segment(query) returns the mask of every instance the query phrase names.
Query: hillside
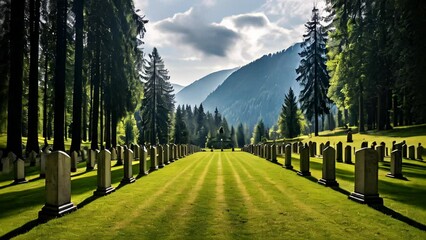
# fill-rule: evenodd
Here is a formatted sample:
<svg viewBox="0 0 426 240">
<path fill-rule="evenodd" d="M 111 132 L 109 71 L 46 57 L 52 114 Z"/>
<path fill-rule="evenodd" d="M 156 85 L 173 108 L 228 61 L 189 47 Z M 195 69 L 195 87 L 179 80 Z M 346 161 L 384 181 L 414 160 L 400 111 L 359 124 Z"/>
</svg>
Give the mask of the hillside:
<svg viewBox="0 0 426 240">
<path fill-rule="evenodd" d="M 284 97 L 290 87 L 292 87 L 297 96 L 300 88 L 296 80 L 296 69 L 300 60 L 298 53 L 300 52 L 300 44 L 297 44 L 283 51 L 273 54 L 266 55 L 242 67 L 229 76 L 214 92 L 209 95 L 203 103 L 205 109 L 211 111 L 216 107 L 227 119 L 229 124 L 236 125 L 241 122 L 246 124 L 251 128 L 256 124 L 259 119 L 263 119 L 264 123 L 269 127 L 276 123 Z"/>
<path fill-rule="evenodd" d="M 173 89 L 175 91 L 171 92 L 176 95 L 176 94 L 182 90 L 185 86 L 180 85 L 175 83 L 172 83 Z"/>
<path fill-rule="evenodd" d="M 175 96 L 176 105 L 198 105 L 205 100 L 207 96 L 215 90 L 219 85 L 223 83 L 228 76 L 239 68 L 233 68 L 235 69 L 230 69 L 218 71 L 219 72 L 214 72 L 196 81 L 184 88 L 179 92 Z"/>
</svg>

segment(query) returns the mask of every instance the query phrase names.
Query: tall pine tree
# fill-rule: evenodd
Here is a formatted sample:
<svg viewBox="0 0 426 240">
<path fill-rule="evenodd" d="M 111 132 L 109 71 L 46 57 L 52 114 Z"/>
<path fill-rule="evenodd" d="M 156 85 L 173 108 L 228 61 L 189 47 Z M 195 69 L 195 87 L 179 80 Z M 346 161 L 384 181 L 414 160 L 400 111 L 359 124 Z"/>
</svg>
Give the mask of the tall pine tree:
<svg viewBox="0 0 426 240">
<path fill-rule="evenodd" d="M 320 22 L 320 18 L 318 9 L 315 6 L 312 11 L 312 19 L 305 24 L 307 32 L 304 36 L 304 41 L 302 44 L 303 49 L 301 53 L 299 53 L 301 60 L 299 66 L 296 71 L 298 75 L 297 80 L 301 85 L 303 89 L 301 90 L 300 97 L 301 106 L 310 120 L 314 116 L 315 126 L 315 136 L 318 136 L 318 116 L 329 113 L 329 109 L 327 105 L 331 100 L 328 98 L 327 93 L 329 85 L 329 76 L 326 67 L 326 47 L 327 35 L 325 27 Z"/>
<path fill-rule="evenodd" d="M 290 87 L 288 94 L 285 95 L 284 103 L 282 106 L 282 108 L 280 116 L 278 125 L 279 125 L 280 130 L 284 137 L 289 138 L 293 138 L 299 135 L 301 131 L 298 114 L 298 109 L 297 105 L 296 98 L 292 89 Z"/>
</svg>

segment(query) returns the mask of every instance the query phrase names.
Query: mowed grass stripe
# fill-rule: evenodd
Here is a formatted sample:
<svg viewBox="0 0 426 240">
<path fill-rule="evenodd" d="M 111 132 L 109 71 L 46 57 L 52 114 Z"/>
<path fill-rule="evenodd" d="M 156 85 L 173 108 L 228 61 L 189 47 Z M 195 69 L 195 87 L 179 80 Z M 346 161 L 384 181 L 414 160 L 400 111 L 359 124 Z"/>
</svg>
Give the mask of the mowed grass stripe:
<svg viewBox="0 0 426 240">
<path fill-rule="evenodd" d="M 129 223 L 141 218 L 142 215 L 148 216 L 151 220 L 152 224 L 146 225 L 142 232 L 149 232 L 150 227 L 156 227 L 156 220 L 167 211 L 167 208 L 171 208 L 174 204 L 170 203 L 166 203 L 161 200 L 166 199 L 177 201 L 176 196 L 191 188 L 189 182 L 193 180 L 192 177 L 199 169 L 206 168 L 202 161 L 209 156 L 203 156 L 203 158 L 194 161 L 177 174 L 175 175 L 168 174 L 161 179 L 163 181 L 156 181 L 152 185 L 154 193 L 145 192 L 145 194 L 150 195 L 148 198 L 144 199 L 134 212 L 133 210 L 130 216 L 124 221 L 120 221 L 112 230 L 120 230 L 127 227 Z M 153 173 L 152 175 L 148 175 L 146 179 L 147 181 L 151 178 L 155 179 L 153 174 L 164 175 L 164 171 L 173 166 L 174 165 L 170 165 Z M 173 192 L 173 198 L 168 195 Z M 182 159 L 175 163 L 178 163 L 185 160 Z M 190 176 L 188 177 L 181 177 L 183 176 Z M 180 187 L 176 187 L 178 184 Z M 187 186 L 186 188 L 181 186 Z"/>
</svg>

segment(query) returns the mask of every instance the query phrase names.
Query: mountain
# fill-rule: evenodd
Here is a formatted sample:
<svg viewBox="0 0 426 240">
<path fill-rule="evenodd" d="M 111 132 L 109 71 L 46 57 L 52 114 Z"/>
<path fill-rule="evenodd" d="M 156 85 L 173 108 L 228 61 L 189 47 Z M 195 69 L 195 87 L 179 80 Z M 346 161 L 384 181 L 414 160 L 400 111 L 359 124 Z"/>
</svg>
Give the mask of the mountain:
<svg viewBox="0 0 426 240">
<path fill-rule="evenodd" d="M 285 94 L 287 94 L 291 86 L 297 96 L 300 90 L 299 84 L 296 80 L 297 75 L 295 70 L 299 64 L 300 58 L 298 54 L 301 50 L 300 44 L 295 44 L 287 49 L 273 54 L 265 55 L 258 59 L 242 67 L 238 70 L 234 72 L 213 92 L 209 95 L 203 103 L 204 109 L 211 112 L 217 107 L 224 117 L 225 116 L 229 124 L 235 126 L 241 122 L 247 124 L 250 129 L 262 118 L 266 126 L 270 127 L 277 122 Z"/>
<path fill-rule="evenodd" d="M 175 105 L 192 105 L 190 106 L 198 105 L 205 100 L 208 95 L 216 89 L 219 85 L 223 83 L 228 76 L 239 68 L 235 68 L 233 69 L 223 70 L 216 72 L 214 72 L 196 81 L 184 88 L 179 92 L 175 96 L 175 101 L 176 101 Z"/>
<path fill-rule="evenodd" d="M 175 95 L 185 87 L 186 86 L 178 85 L 180 84 L 171 83 L 174 91 L 173 90 L 172 94 L 176 94 Z"/>
</svg>

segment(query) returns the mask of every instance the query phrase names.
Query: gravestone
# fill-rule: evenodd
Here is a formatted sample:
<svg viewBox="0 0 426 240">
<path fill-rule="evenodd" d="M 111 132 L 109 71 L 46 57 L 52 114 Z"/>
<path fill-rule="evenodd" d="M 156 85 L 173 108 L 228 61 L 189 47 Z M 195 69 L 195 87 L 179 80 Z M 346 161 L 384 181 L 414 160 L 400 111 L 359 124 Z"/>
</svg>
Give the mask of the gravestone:
<svg viewBox="0 0 426 240">
<path fill-rule="evenodd" d="M 119 166 L 123 165 L 124 154 L 124 150 L 122 146 L 118 146 L 117 149 L 117 161 L 115 166 Z"/>
<path fill-rule="evenodd" d="M 133 176 L 132 170 L 133 152 L 131 149 L 126 149 L 124 153 L 124 159 L 123 166 L 124 176 L 122 180 L 121 181 L 122 184 L 126 184 L 135 182 L 135 178 Z"/>
<path fill-rule="evenodd" d="M 368 142 L 367 141 L 363 141 L 361 144 L 361 148 L 367 148 L 368 146 Z"/>
<path fill-rule="evenodd" d="M 386 175 L 388 177 L 401 179 L 405 179 L 402 174 L 402 156 L 401 151 L 397 149 L 397 150 L 392 151 L 391 156 L 390 170 L 391 172 Z"/>
<path fill-rule="evenodd" d="M 70 158 L 65 152 L 59 151 L 55 151 L 47 156 L 46 163 L 46 170 L 45 191 L 46 201 L 44 206 L 38 214 L 39 219 L 45 221 L 58 217 L 60 217 L 66 214 L 76 210 L 76 206 L 71 202 L 71 193 Z"/>
<path fill-rule="evenodd" d="M 402 146 L 402 154 L 403 158 L 406 158 L 404 159 L 408 158 L 407 149 L 407 144 L 404 143 Z"/>
<path fill-rule="evenodd" d="M 312 143 L 313 151 L 313 157 L 317 155 L 317 143 L 315 142 Z"/>
<path fill-rule="evenodd" d="M 154 171 L 158 169 L 157 160 L 157 150 L 155 146 L 151 146 L 150 151 L 150 163 L 151 161 L 150 171 Z"/>
<path fill-rule="evenodd" d="M 304 146 L 305 145 L 301 142 L 299 142 L 298 145 L 298 153 L 300 154 L 301 151 Z"/>
<path fill-rule="evenodd" d="M 287 169 L 293 169 L 293 167 L 291 163 L 291 144 L 287 144 L 285 147 L 285 162 L 284 167 Z"/>
<path fill-rule="evenodd" d="M 140 150 L 140 147 L 136 144 L 133 145 L 134 153 L 134 158 L 135 160 L 139 160 L 140 152 L 139 154 Z"/>
<path fill-rule="evenodd" d="M 83 162 L 87 161 L 87 151 L 85 147 L 81 152 L 81 161 Z"/>
<path fill-rule="evenodd" d="M 408 148 L 409 155 L 408 153 L 409 157 L 409 159 L 414 160 L 415 160 L 415 147 L 416 146 L 412 145 Z"/>
<path fill-rule="evenodd" d="M 158 166 L 159 168 L 163 168 L 165 166 L 164 163 L 164 154 L 163 147 L 162 145 L 158 145 L 157 150 L 158 158 L 157 156 Z"/>
<path fill-rule="evenodd" d="M 383 205 L 383 199 L 379 197 L 378 190 L 378 156 L 376 151 L 370 148 L 362 148 L 355 153 L 355 183 L 354 192 L 350 193 L 349 199 L 360 203 L 372 205 Z"/>
<path fill-rule="evenodd" d="M 165 144 L 164 147 L 164 151 L 165 155 L 164 162 L 166 164 L 170 164 L 170 149 L 168 144 Z"/>
<path fill-rule="evenodd" d="M 331 146 L 330 145 L 330 141 L 327 141 L 324 146 L 324 148 Z"/>
<path fill-rule="evenodd" d="M 335 155 L 336 155 L 335 150 L 335 149 L 331 147 L 327 147 L 323 152 L 322 176 L 322 178 L 317 182 L 325 186 L 337 186 L 339 185 L 336 180 Z"/>
<path fill-rule="evenodd" d="M 94 195 L 99 196 L 104 196 L 116 190 L 111 186 L 111 153 L 107 150 L 101 150 L 100 155 L 97 166 L 97 189 L 98 190 L 94 191 Z"/>
<path fill-rule="evenodd" d="M 303 147 L 300 153 L 300 171 L 297 172 L 298 175 L 303 176 L 311 176 L 310 169 L 310 153 L 308 145 L 305 145 L 304 149 Z"/>
<path fill-rule="evenodd" d="M 110 153 L 111 151 L 111 160 L 117 160 L 117 152 L 116 148 L 112 147 Z"/>
<path fill-rule="evenodd" d="M 147 175 L 148 173 L 146 166 L 147 156 L 147 150 L 145 146 L 143 145 L 142 144 L 140 149 L 139 166 L 139 174 L 140 176 Z"/>
<path fill-rule="evenodd" d="M 27 181 L 25 178 L 25 163 L 22 159 L 14 157 L 17 159 L 14 162 L 14 182 L 12 183 L 17 184 L 26 183 Z"/>
<path fill-rule="evenodd" d="M 387 146 L 385 150 L 385 155 L 388 156 L 389 156 L 389 151 Z"/>
<path fill-rule="evenodd" d="M 270 156 L 271 161 L 276 163 L 277 161 L 277 152 L 276 145 L 274 144 L 272 144 L 270 148 L 271 150 L 271 158 Z"/>
<path fill-rule="evenodd" d="M 371 145 L 371 149 L 375 149 L 377 145 L 377 144 L 374 140 L 373 143 Z"/>
<path fill-rule="evenodd" d="M 43 153 L 41 154 L 40 167 L 40 178 L 45 178 L 46 164 L 48 154 L 52 153 L 51 152 L 48 148 L 45 148 Z"/>
<path fill-rule="evenodd" d="M 170 162 L 174 162 L 175 161 L 174 158 L 175 160 L 174 151 L 174 144 L 170 144 L 169 147 L 170 154 L 169 159 Z"/>
<path fill-rule="evenodd" d="M 174 159 L 177 160 L 179 159 L 179 154 L 178 147 L 175 143 L 174 146 Z"/>
<path fill-rule="evenodd" d="M 28 156 L 29 162 L 30 162 L 30 166 L 36 166 L 37 157 L 37 153 L 35 151 L 31 151 Z"/>
<path fill-rule="evenodd" d="M 347 142 L 353 142 L 352 132 L 349 130 L 347 133 Z"/>
<path fill-rule="evenodd" d="M 424 148 L 423 147 L 421 144 L 422 143 L 419 143 L 417 149 L 417 159 L 419 160 L 423 160 L 423 159 L 422 157 Z"/>
<path fill-rule="evenodd" d="M 351 146 L 347 145 L 345 148 L 345 163 L 350 164 L 352 164 L 351 158 L 352 158 L 351 150 Z"/>
<path fill-rule="evenodd" d="M 71 172 L 76 172 L 77 170 L 78 154 L 78 152 L 77 151 L 73 151 L 71 154 Z"/>
<path fill-rule="evenodd" d="M 89 151 L 88 158 L 86 164 L 86 171 L 92 171 L 94 169 L 96 156 L 97 155 L 96 150 L 94 150 L 90 149 Z"/>
<path fill-rule="evenodd" d="M 2 172 L 5 173 L 10 173 L 11 169 L 11 167 L 13 164 L 13 163 L 9 157 L 7 156 L 1 159 L 2 167 Z"/>
<path fill-rule="evenodd" d="M 293 149 L 293 153 L 297 154 L 298 152 L 298 143 L 296 142 L 292 144 Z"/>
<path fill-rule="evenodd" d="M 376 150 L 378 154 L 378 160 L 379 162 L 383 162 L 384 160 L 384 155 L 385 153 L 384 146 L 380 145 L 376 147 Z"/>
<path fill-rule="evenodd" d="M 320 148 L 319 151 L 319 155 L 323 156 L 321 155 L 323 155 L 324 147 L 325 147 L 324 143 L 321 143 L 319 147 Z"/>
<path fill-rule="evenodd" d="M 336 146 L 336 161 L 339 162 L 343 162 L 343 146 L 342 142 L 338 142 Z"/>
</svg>

